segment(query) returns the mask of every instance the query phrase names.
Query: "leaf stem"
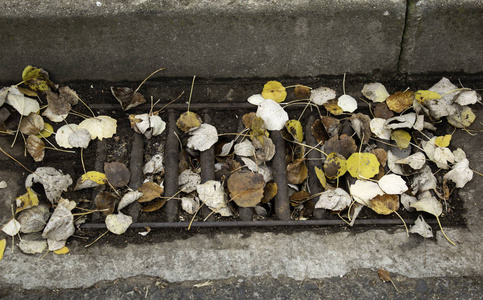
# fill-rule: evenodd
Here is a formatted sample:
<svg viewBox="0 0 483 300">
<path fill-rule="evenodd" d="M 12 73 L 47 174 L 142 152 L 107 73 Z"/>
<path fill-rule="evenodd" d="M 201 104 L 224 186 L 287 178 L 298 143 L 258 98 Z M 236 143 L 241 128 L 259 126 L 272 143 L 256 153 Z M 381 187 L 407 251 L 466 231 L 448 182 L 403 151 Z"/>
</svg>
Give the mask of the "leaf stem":
<svg viewBox="0 0 483 300">
<path fill-rule="evenodd" d="M 0 147 L 0 151 L 4 153 L 4 154 L 10 158 L 22 167 L 27 171 L 33 174 L 35 174 L 35 173 L 24 166 L 24 165 L 14 158 L 9 154 L 6 152 Z"/>
<path fill-rule="evenodd" d="M 440 227 L 441 231 L 446 239 L 453 245 L 457 245 L 455 243 L 448 238 L 443 229 L 438 216 L 436 216 L 436 218 Z"/>
<path fill-rule="evenodd" d="M 187 111 L 189 112 L 190 105 L 192 96 L 193 88 L 194 88 L 194 84 L 196 76 L 196 74 L 193 78 L 191 87 L 190 94 L 188 102 L 188 106 Z"/>
<path fill-rule="evenodd" d="M 393 212 L 400 218 L 404 225 L 406 230 L 407 237 L 409 237 L 409 233 L 407 225 L 403 218 L 395 211 Z"/>
<path fill-rule="evenodd" d="M 159 72 L 160 71 L 167 69 L 164 67 L 162 68 L 161 68 L 155 71 L 146 77 L 137 88 L 134 92 L 135 93 L 139 90 L 144 83 L 152 76 Z"/>
</svg>

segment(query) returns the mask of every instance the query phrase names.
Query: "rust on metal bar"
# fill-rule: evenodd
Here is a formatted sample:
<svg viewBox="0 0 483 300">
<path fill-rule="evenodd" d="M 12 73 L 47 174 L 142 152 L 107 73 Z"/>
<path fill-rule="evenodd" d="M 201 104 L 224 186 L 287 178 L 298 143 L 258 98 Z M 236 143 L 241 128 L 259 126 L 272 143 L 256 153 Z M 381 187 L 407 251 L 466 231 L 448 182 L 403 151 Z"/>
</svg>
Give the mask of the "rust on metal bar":
<svg viewBox="0 0 483 300">
<path fill-rule="evenodd" d="M 285 142 L 281 135 L 280 131 L 272 131 L 271 136 L 275 146 L 276 152 L 272 160 L 273 175 L 275 183 L 277 184 L 278 191 L 275 197 L 275 212 L 278 219 L 283 220 L 290 220 L 290 207 L 288 195 L 287 176 L 286 166 L 285 159 L 286 154 L 285 147 Z"/>
<path fill-rule="evenodd" d="M 176 122 L 177 120 L 175 110 L 169 110 L 167 139 L 164 158 L 165 164 L 165 178 L 164 182 L 165 188 L 165 197 L 173 197 L 178 191 L 178 179 L 179 147 L 180 147 L 177 135 L 177 129 Z M 170 199 L 165 206 L 165 211 L 169 222 L 174 222 L 178 220 L 179 200 L 175 199 Z"/>
</svg>

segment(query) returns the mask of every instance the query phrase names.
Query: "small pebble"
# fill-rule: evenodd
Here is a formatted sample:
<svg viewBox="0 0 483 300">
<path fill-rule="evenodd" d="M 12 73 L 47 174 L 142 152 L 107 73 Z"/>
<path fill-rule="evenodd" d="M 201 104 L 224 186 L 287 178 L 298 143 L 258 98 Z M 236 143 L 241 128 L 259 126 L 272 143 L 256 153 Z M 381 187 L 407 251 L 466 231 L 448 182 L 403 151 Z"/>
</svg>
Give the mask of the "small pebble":
<svg viewBox="0 0 483 300">
<path fill-rule="evenodd" d="M 7 185 L 6 181 L 1 181 L 0 184 L 0 189 L 3 189 L 7 187 Z"/>
</svg>

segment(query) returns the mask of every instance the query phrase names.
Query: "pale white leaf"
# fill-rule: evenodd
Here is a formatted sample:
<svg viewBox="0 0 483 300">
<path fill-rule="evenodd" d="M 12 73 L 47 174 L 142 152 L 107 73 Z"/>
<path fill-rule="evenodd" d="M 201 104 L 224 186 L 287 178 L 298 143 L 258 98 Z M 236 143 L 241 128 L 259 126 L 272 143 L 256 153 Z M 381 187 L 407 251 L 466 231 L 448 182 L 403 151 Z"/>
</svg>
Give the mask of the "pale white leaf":
<svg viewBox="0 0 483 300">
<path fill-rule="evenodd" d="M 409 232 L 418 234 L 425 238 L 431 238 L 434 236 L 430 225 L 426 223 L 422 215 L 419 215 L 417 219 L 415 220 L 415 224 L 410 228 Z"/>
<path fill-rule="evenodd" d="M 19 244 L 18 245 L 21 251 L 26 254 L 39 254 L 44 252 L 44 251 L 47 247 L 47 241 L 45 240 L 28 240 L 24 238 L 19 242 Z"/>
<path fill-rule="evenodd" d="M 342 108 L 343 111 L 352 113 L 353 112 L 357 109 L 357 102 L 352 96 L 348 95 L 343 95 L 338 98 L 338 102 L 337 105 Z"/>
<path fill-rule="evenodd" d="M 59 203 L 53 213 L 49 221 L 43 231 L 42 236 L 44 238 L 56 241 L 60 241 L 65 240 L 72 235 L 75 231 L 74 222 L 74 218 L 72 213 L 70 209 L 66 207 L 61 203 Z"/>
<path fill-rule="evenodd" d="M 224 144 L 222 147 L 221 152 L 219 155 L 220 156 L 225 156 L 229 155 L 234 144 L 235 140 L 233 140 L 229 142 Z"/>
<path fill-rule="evenodd" d="M 448 173 L 444 175 L 444 180 L 449 180 L 453 181 L 456 185 L 457 188 L 463 188 L 466 184 L 468 182 L 472 180 L 473 178 L 473 172 L 469 167 L 469 163 L 468 159 L 464 159 L 452 167 L 452 169 Z"/>
<path fill-rule="evenodd" d="M 336 93 L 334 90 L 327 87 L 320 87 L 316 89 L 311 90 L 310 101 L 318 105 L 322 105 L 328 102 L 328 101 L 336 98 Z"/>
<path fill-rule="evenodd" d="M 69 142 L 69 137 L 71 134 L 75 132 L 78 126 L 77 124 L 68 124 L 63 126 L 58 129 L 55 135 L 55 139 L 57 143 L 60 147 L 67 148 L 73 148 L 73 147 Z M 90 140 L 90 135 L 89 138 Z"/>
<path fill-rule="evenodd" d="M 260 94 L 256 94 L 251 96 L 246 100 L 250 103 L 258 106 L 262 104 L 266 99 Z"/>
<path fill-rule="evenodd" d="M 188 213 L 189 214 L 193 214 L 197 212 L 200 206 L 199 199 L 196 197 L 182 197 L 181 199 L 181 203 L 182 209 Z"/>
<path fill-rule="evenodd" d="M 163 155 L 161 154 L 154 154 L 156 155 L 152 156 L 150 160 L 144 165 L 143 170 L 143 174 L 156 174 L 164 171 L 163 159 Z"/>
<path fill-rule="evenodd" d="M 386 119 L 378 118 L 373 118 L 370 122 L 370 126 L 371 132 L 377 136 L 379 138 L 386 140 L 390 140 L 391 136 L 391 130 L 385 127 Z"/>
<path fill-rule="evenodd" d="M 267 130 L 281 130 L 284 128 L 285 124 L 289 119 L 287 112 L 280 106 L 280 104 L 270 99 L 266 99 L 257 109 L 256 115 L 264 120 Z"/>
<path fill-rule="evenodd" d="M 19 91 L 17 87 L 12 86 L 7 95 L 6 99 L 6 103 L 10 105 L 21 114 L 24 116 L 28 116 L 32 112 L 36 113 L 40 110 L 40 106 L 37 100 L 29 98 L 24 95 Z"/>
<path fill-rule="evenodd" d="M 68 142 L 72 147 L 81 148 L 87 148 L 89 144 L 91 139 L 91 135 L 88 130 L 84 129 L 77 129 L 76 131 L 70 134 L 68 138 Z"/>
<path fill-rule="evenodd" d="M 200 174 L 194 172 L 189 169 L 187 169 L 182 172 L 178 177 L 178 184 L 180 188 L 181 191 L 185 193 L 190 193 L 196 190 L 198 185 L 201 183 L 201 178 Z"/>
<path fill-rule="evenodd" d="M 320 208 L 327 209 L 335 211 L 341 211 L 347 208 L 351 204 L 352 200 L 349 194 L 344 190 L 340 188 L 336 188 L 338 189 L 324 191 L 320 196 L 314 208 Z"/>
<path fill-rule="evenodd" d="M 389 119 L 385 122 L 384 126 L 389 129 L 408 128 L 412 128 L 416 121 L 416 114 L 414 113 L 409 113 L 399 116 L 393 117 Z"/>
<path fill-rule="evenodd" d="M 104 138 L 111 138 L 116 132 L 117 124 L 116 120 L 108 116 L 102 115 L 86 119 L 79 124 L 78 129 L 86 129 L 90 134 L 92 140 L 96 138 L 100 140 Z"/>
<path fill-rule="evenodd" d="M 165 130 L 166 126 L 166 122 L 164 122 L 160 116 L 153 115 L 149 117 L 150 126 L 152 129 L 152 136 L 156 136 L 161 134 Z"/>
<path fill-rule="evenodd" d="M 401 203 L 406 211 L 412 212 L 412 211 L 416 210 L 410 206 L 417 201 L 417 198 L 413 196 L 411 196 L 407 194 L 402 194 L 400 198 Z"/>
<path fill-rule="evenodd" d="M 20 224 L 20 231 L 23 233 L 29 233 L 38 232 L 42 231 L 45 227 L 50 216 L 50 212 L 49 208 L 45 205 L 42 204 L 37 206 L 21 211 L 18 217 L 18 221 Z"/>
<path fill-rule="evenodd" d="M 416 194 L 433 189 L 435 189 L 437 185 L 437 181 L 435 176 L 433 174 L 430 167 L 426 165 L 427 166 L 423 167 L 422 172 L 414 176 L 411 181 L 411 188 L 412 194 Z"/>
<path fill-rule="evenodd" d="M 130 191 L 123 196 L 119 204 L 118 205 L 118 212 L 127 206 L 136 201 L 143 195 L 143 193 L 138 191 Z"/>
<path fill-rule="evenodd" d="M 2 227 L 2 231 L 8 235 L 11 236 L 15 236 L 20 230 L 21 226 L 19 222 L 16 219 L 12 218 L 11 220 Z"/>
<path fill-rule="evenodd" d="M 411 203 L 411 207 L 412 207 L 419 211 L 424 211 L 429 213 L 437 217 L 441 215 L 442 211 L 442 206 L 440 202 L 435 198 L 431 196 L 428 196 L 423 198 L 412 204 Z M 429 191 L 428 194 L 430 195 Z"/>
<path fill-rule="evenodd" d="M 378 182 L 380 188 L 387 194 L 399 195 L 403 193 L 408 190 L 408 188 L 405 181 L 401 176 L 394 174 L 387 174 L 389 175 L 384 175 Z"/>
<path fill-rule="evenodd" d="M 384 86 L 380 83 L 375 83 L 365 84 L 361 92 L 367 98 L 377 103 L 378 102 L 384 102 L 389 96 L 389 94 Z"/>
<path fill-rule="evenodd" d="M 203 151 L 207 150 L 212 146 L 218 141 L 218 135 L 217 131 L 215 127 L 209 124 L 204 123 L 198 127 L 190 130 L 189 133 L 192 136 L 188 140 L 187 147 L 196 150 Z"/>
<path fill-rule="evenodd" d="M 407 164 L 412 168 L 416 170 L 420 169 L 425 165 L 426 161 L 426 157 L 423 152 L 418 152 L 416 153 L 411 155 L 403 159 L 397 160 L 396 163 L 399 164 Z"/>
<path fill-rule="evenodd" d="M 54 204 L 61 199 L 61 195 L 63 191 L 67 191 L 67 188 L 73 183 L 72 178 L 68 174 L 66 175 L 52 167 L 38 167 L 34 173 L 27 176 L 25 184 L 25 188 L 31 188 L 34 183 L 40 183 L 43 185 L 47 198 Z"/>
<path fill-rule="evenodd" d="M 428 90 L 438 93 L 442 97 L 440 99 L 436 99 L 425 101 L 424 105 L 429 111 L 429 113 L 433 118 L 438 119 L 444 116 L 452 115 L 456 112 L 457 108 L 453 103 L 453 99 L 459 92 L 458 87 L 451 83 L 448 79 L 443 77 L 441 80 Z"/>
<path fill-rule="evenodd" d="M 273 175 L 271 169 L 266 166 L 264 162 L 257 166 L 256 162 L 249 158 L 243 157 L 241 157 L 241 159 L 249 170 L 253 172 L 261 174 L 264 177 L 264 181 L 267 182 L 273 179 Z"/>
<path fill-rule="evenodd" d="M 382 195 L 385 193 L 381 189 L 377 183 L 369 181 L 356 180 L 356 182 L 349 186 L 350 194 L 355 201 L 366 206 L 371 207 L 370 200 L 378 195 Z"/>
<path fill-rule="evenodd" d="M 243 142 L 239 143 L 234 146 L 234 153 L 239 156 L 244 157 L 250 157 L 255 155 L 255 148 L 252 143 L 248 140 L 244 140 Z"/>
<path fill-rule="evenodd" d="M 47 239 L 48 249 L 50 251 L 54 251 L 62 249 L 64 246 L 65 248 L 66 240 L 62 240 L 58 241 L 50 239 Z"/>
<path fill-rule="evenodd" d="M 200 201 L 204 203 L 213 211 L 223 216 L 232 216 L 233 214 L 231 210 L 227 207 L 226 202 L 224 189 L 220 182 L 212 180 L 206 182 L 197 186 L 197 190 Z"/>
<path fill-rule="evenodd" d="M 0 181 L 0 189 L 3 189 L 7 187 L 7 182 L 5 181 Z"/>
<path fill-rule="evenodd" d="M 118 214 L 111 214 L 106 217 L 105 221 L 107 229 L 111 232 L 118 235 L 123 234 L 129 227 L 132 223 L 132 217 L 127 215 L 125 215 L 119 212 Z"/>
<path fill-rule="evenodd" d="M 461 92 L 455 97 L 454 102 L 457 103 L 462 106 L 473 104 L 474 104 L 479 101 L 481 101 L 481 96 L 478 94 L 473 90 L 469 91 L 463 91 Z"/>
<path fill-rule="evenodd" d="M 457 149 L 453 151 L 454 159 L 457 164 L 465 159 L 466 159 L 466 154 L 461 148 L 457 148 Z"/>
</svg>

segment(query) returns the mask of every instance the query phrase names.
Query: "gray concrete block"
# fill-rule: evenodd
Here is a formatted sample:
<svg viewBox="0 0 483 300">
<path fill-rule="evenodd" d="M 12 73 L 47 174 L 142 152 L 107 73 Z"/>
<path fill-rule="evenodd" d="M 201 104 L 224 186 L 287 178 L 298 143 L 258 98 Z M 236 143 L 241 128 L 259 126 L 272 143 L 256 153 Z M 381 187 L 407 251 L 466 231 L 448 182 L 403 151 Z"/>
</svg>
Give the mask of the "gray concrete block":
<svg viewBox="0 0 483 300">
<path fill-rule="evenodd" d="M 479 0 L 442 0 L 438 1 L 426 0 L 409 0 L 408 14 L 401 58 L 400 70 L 405 73 L 455 72 L 476 73 L 483 71 L 483 59 L 481 55 L 483 47 L 483 2 Z"/>
<path fill-rule="evenodd" d="M 10 0 L 0 5 L 0 36 L 2 36 L 0 81 L 19 79 L 24 66 L 30 64 L 42 67 L 49 71 L 57 82 L 80 79 L 91 80 L 102 79 L 115 81 L 126 80 L 140 81 L 158 67 L 168 67 L 162 76 L 198 76 L 212 78 L 246 77 L 311 76 L 320 74 L 367 73 L 377 70 L 388 72 L 397 70 L 406 9 L 404 0 L 383 1 L 373 0 L 334 1 L 328 0 L 286 0 L 270 1 L 258 0 L 184 1 L 166 0 L 71 1 L 67 4 L 52 0 L 40 1 Z"/>
</svg>

